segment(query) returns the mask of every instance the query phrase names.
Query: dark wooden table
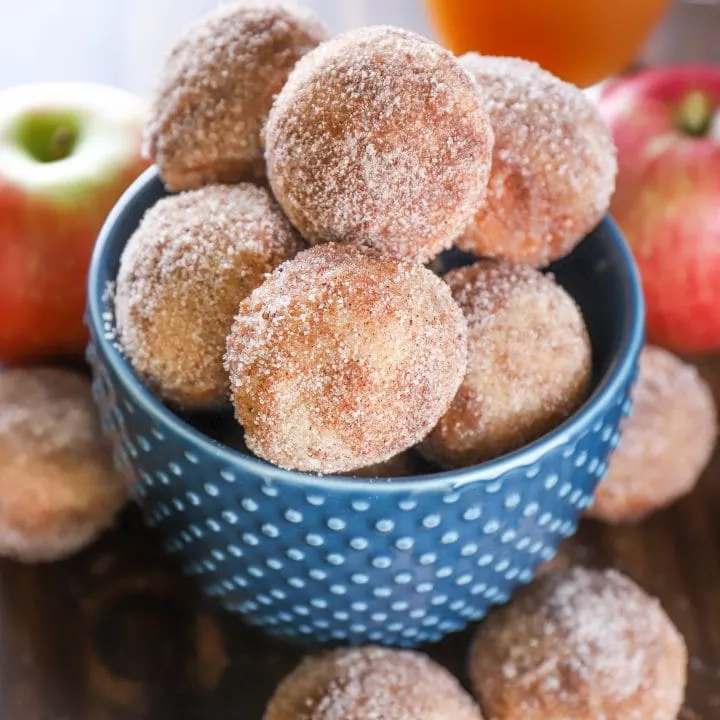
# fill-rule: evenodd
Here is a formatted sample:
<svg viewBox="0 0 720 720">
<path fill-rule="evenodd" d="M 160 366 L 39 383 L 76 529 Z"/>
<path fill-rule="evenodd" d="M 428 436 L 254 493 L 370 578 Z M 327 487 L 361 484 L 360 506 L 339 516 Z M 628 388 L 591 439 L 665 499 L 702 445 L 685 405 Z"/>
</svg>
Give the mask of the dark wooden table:
<svg viewBox="0 0 720 720">
<path fill-rule="evenodd" d="M 9 562 L 0 563 L 0 719 L 5 720 L 259 720 L 274 685 L 299 659 L 300 651 L 244 628 L 238 620 L 218 612 L 200 599 L 186 580 L 164 558 L 151 534 L 143 528 L 136 510 L 130 508 L 116 529 L 87 551 L 64 563 L 33 568 Z M 720 451 L 714 459 L 695 493 L 671 508 L 634 527 L 610 528 L 587 521 L 562 554 L 580 562 L 616 566 L 660 598 L 688 641 L 691 657 L 687 707 L 682 720 L 720 720 Z M 462 676 L 467 634 L 452 637 L 428 650 Z M 720 359 L 699 363 L 720 401 Z"/>
</svg>

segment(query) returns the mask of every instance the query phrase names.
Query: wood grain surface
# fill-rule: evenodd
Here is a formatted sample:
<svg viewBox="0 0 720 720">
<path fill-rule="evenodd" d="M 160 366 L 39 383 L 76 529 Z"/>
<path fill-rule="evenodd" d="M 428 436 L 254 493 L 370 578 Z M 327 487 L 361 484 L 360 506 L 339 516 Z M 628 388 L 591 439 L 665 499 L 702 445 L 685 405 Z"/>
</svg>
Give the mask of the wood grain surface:
<svg viewBox="0 0 720 720">
<path fill-rule="evenodd" d="M 79 556 L 62 563 L 36 567 L 0 562 L 0 719 L 9 720 L 261 720 L 264 706 L 278 680 L 296 664 L 303 651 L 244 628 L 236 618 L 220 613 L 199 598 L 193 588 L 164 557 L 151 533 L 143 528 L 138 512 L 130 507 L 115 530 Z M 636 526 L 613 528 L 587 521 L 560 555 L 559 563 L 576 562 L 619 568 L 660 599 L 687 639 L 691 656 L 687 705 L 681 720 L 720 720 L 720 523 L 720 451 L 716 455 L 694 494 Z M 464 679 L 463 666 L 469 633 L 463 633 L 427 650 Z M 698 363 L 720 402 L 720 358 Z"/>
</svg>

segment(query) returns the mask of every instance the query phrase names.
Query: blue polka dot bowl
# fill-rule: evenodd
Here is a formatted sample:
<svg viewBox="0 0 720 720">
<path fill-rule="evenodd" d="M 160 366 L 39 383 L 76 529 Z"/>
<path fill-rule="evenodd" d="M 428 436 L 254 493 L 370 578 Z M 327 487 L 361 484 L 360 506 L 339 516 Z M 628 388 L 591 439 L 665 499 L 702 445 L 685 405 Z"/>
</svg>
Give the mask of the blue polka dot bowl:
<svg viewBox="0 0 720 720">
<path fill-rule="evenodd" d="M 567 421 L 542 438 L 513 453 L 475 467 L 388 481 L 312 475 L 286 471 L 223 444 L 163 405 L 143 387 L 116 346 L 111 293 L 106 292 L 116 277 L 121 252 L 145 211 L 167 192 L 152 168 L 129 189 L 108 218 L 96 245 L 89 278 L 88 322 L 92 338 L 88 353 L 94 376 L 94 394 L 118 464 L 132 477 L 135 495 L 148 524 L 155 527 L 166 548 L 209 595 L 227 609 L 274 634 L 310 643 L 379 643 L 406 647 L 436 640 L 481 618 L 493 604 L 505 602 L 517 586 L 530 580 L 539 564 L 551 558 L 560 542 L 575 531 L 578 518 L 591 501 L 596 484 L 606 471 L 608 456 L 619 441 L 619 422 L 632 406 L 629 395 L 643 338 L 643 303 L 637 273 L 625 242 L 608 218 L 570 255 L 551 268 L 583 309 L 593 343 L 595 372 L 593 390 L 586 403 Z"/>
</svg>

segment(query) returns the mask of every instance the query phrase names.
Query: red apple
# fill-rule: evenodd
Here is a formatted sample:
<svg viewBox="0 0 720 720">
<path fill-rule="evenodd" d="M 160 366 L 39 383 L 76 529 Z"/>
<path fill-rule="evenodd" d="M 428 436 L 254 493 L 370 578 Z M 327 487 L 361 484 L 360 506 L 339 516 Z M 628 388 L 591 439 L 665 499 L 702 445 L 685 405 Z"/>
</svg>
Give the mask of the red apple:
<svg viewBox="0 0 720 720">
<path fill-rule="evenodd" d="M 703 353 L 720 350 L 720 113 L 720 67 L 696 66 L 678 66 L 651 69 L 610 83 L 598 99 L 601 111 L 610 126 L 618 149 L 619 169 L 616 192 L 611 209 L 632 248 L 641 273 L 647 303 L 647 330 L 649 340 L 681 353 Z"/>
<path fill-rule="evenodd" d="M 85 305 L 85 278 L 93 245 L 104 218 L 127 186 L 148 163 L 141 157 L 141 137 L 145 114 L 144 103 L 130 92 L 102 85 L 78 83 L 59 83 L 17 86 L 0 92 L 0 363 L 16 363 L 51 356 L 74 356 L 82 353 L 87 338 L 82 319 Z"/>
</svg>

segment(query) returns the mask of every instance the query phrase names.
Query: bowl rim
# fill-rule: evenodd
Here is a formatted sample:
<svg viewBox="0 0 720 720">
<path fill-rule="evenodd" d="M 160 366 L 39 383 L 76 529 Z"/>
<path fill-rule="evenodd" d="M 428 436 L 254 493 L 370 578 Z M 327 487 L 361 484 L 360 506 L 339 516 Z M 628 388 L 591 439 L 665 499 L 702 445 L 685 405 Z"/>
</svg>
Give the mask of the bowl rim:
<svg viewBox="0 0 720 720">
<path fill-rule="evenodd" d="M 324 489 L 336 492 L 363 492 L 374 494 L 459 490 L 466 485 L 495 480 L 511 469 L 530 465 L 554 449 L 565 444 L 578 430 L 592 425 L 614 401 L 622 386 L 633 373 L 636 360 L 644 343 L 644 320 L 645 306 L 639 273 L 629 247 L 612 217 L 606 214 L 597 227 L 604 225 L 623 258 L 629 293 L 629 304 L 620 348 L 592 393 L 572 415 L 548 433 L 520 448 L 492 460 L 472 466 L 426 474 L 390 479 L 362 478 L 338 475 L 323 475 L 285 469 L 227 446 L 209 437 L 181 418 L 155 397 L 139 380 L 113 341 L 107 337 L 103 329 L 103 298 L 106 289 L 99 284 L 108 246 L 113 243 L 117 225 L 122 217 L 133 211 L 143 191 L 156 182 L 162 183 L 155 164 L 145 170 L 126 190 L 108 215 L 100 231 L 92 254 L 87 282 L 88 303 L 87 308 L 88 323 L 96 345 L 100 346 L 103 357 L 129 392 L 155 425 L 168 428 L 190 446 L 198 446 L 231 469 L 238 466 L 268 482 L 278 482 L 310 489 Z"/>
</svg>

